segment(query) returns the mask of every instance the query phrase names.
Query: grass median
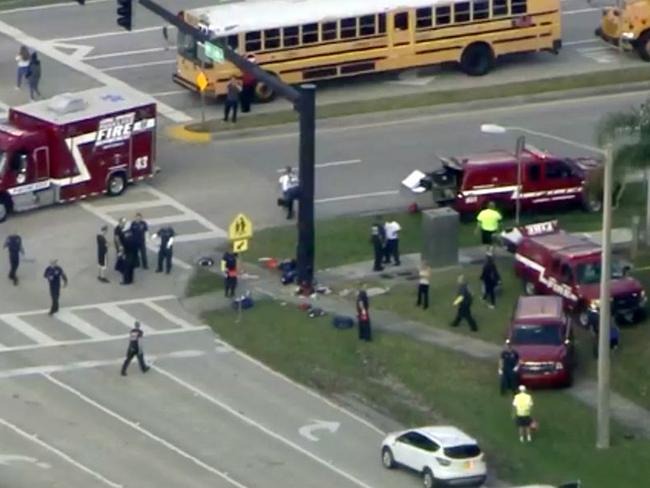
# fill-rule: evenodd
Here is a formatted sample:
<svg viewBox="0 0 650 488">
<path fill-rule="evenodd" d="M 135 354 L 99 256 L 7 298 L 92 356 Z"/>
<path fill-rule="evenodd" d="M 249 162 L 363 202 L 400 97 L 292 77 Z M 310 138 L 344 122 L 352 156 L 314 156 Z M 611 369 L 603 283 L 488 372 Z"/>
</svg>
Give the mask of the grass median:
<svg viewBox="0 0 650 488">
<path fill-rule="evenodd" d="M 224 340 L 258 358 L 278 371 L 326 394 L 360 396 L 372 406 L 389 414 L 406 425 L 416 425 L 448 422 L 459 426 L 478 438 L 487 454 L 488 463 L 497 468 L 499 478 L 517 483 L 547 482 L 554 483 L 580 478 L 589 488 L 633 487 L 650 475 L 642 441 L 628 438 L 617 425 L 613 425 L 613 447 L 608 450 L 595 450 L 594 445 L 595 413 L 560 390 L 534 393 L 536 403 L 535 416 L 540 422 L 541 429 L 533 444 L 520 445 L 510 413 L 510 400 L 497 394 L 495 363 L 472 360 L 460 354 L 417 343 L 405 337 L 379 334 L 371 344 L 359 343 L 354 330 L 339 331 L 330 326 L 329 317 L 311 319 L 293 307 L 283 307 L 273 302 L 261 302 L 245 312 L 239 324 L 220 311 L 206 314 L 206 320 Z M 376 470 L 383 469 L 378 460 Z M 367 449 L 378 450 L 373 444 Z"/>
<path fill-rule="evenodd" d="M 441 90 L 369 100 L 352 101 L 324 104 L 317 107 L 317 118 L 321 119 L 386 111 L 406 109 L 455 103 L 465 103 L 470 101 L 496 99 L 518 96 L 526 96 L 586 88 L 592 88 L 637 82 L 650 81 L 650 76 L 646 67 L 641 66 L 614 70 L 605 70 L 576 75 L 561 76 L 557 77 L 459 89 Z M 256 114 L 240 117 L 237 124 L 226 123 L 220 117 L 203 122 L 187 124 L 186 130 L 198 132 L 222 132 L 290 123 L 297 121 L 297 114 L 291 110 L 282 110 L 277 112 Z"/>
</svg>

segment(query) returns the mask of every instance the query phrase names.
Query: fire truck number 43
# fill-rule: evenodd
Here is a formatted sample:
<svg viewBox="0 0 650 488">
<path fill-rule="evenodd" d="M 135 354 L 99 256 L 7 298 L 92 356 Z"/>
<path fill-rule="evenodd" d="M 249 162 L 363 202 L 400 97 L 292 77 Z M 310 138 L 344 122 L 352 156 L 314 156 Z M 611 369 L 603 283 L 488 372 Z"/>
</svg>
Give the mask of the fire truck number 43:
<svg viewBox="0 0 650 488">
<path fill-rule="evenodd" d="M 143 156 L 137 158 L 134 163 L 134 168 L 137 170 L 143 170 L 147 168 L 148 166 L 148 161 L 149 157 L 147 156 Z"/>
</svg>

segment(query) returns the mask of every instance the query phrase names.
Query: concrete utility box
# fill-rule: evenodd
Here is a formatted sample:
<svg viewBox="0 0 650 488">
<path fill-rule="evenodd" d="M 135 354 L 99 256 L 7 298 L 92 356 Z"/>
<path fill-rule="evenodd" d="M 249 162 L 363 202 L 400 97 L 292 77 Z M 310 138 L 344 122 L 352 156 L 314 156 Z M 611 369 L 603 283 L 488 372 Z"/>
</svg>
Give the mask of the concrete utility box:
<svg viewBox="0 0 650 488">
<path fill-rule="evenodd" d="M 450 208 L 437 208 L 422 212 L 422 225 L 423 239 L 422 260 L 429 264 L 433 268 L 440 268 L 457 265 L 459 247 L 458 240 L 460 220 L 457 212 Z"/>
</svg>

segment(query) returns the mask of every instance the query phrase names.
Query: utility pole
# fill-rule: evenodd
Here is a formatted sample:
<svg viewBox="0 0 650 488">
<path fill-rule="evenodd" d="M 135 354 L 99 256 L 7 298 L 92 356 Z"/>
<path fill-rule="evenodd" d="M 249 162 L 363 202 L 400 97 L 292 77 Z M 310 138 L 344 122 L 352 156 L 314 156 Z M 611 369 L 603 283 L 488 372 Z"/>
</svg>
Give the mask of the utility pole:
<svg viewBox="0 0 650 488">
<path fill-rule="evenodd" d="M 610 281 L 611 269 L 611 238 L 612 216 L 613 168 L 613 154 L 612 145 L 608 144 L 605 149 L 603 201 L 602 246 L 600 294 L 600 307 L 598 337 L 598 377 L 597 400 L 597 438 L 596 447 L 600 449 L 606 449 L 610 447 L 610 345 L 611 307 Z"/>
</svg>

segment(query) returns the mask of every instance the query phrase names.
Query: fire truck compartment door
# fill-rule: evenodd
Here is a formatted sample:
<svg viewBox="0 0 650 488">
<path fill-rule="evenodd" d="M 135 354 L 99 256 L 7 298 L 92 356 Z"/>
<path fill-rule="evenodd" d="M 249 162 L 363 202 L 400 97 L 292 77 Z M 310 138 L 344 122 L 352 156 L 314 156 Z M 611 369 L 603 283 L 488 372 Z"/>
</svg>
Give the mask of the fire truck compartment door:
<svg viewBox="0 0 650 488">
<path fill-rule="evenodd" d="M 50 178 L 49 165 L 49 148 L 46 146 L 41 146 L 33 151 L 32 157 L 34 166 L 34 171 L 35 181 L 41 181 Z"/>
</svg>

